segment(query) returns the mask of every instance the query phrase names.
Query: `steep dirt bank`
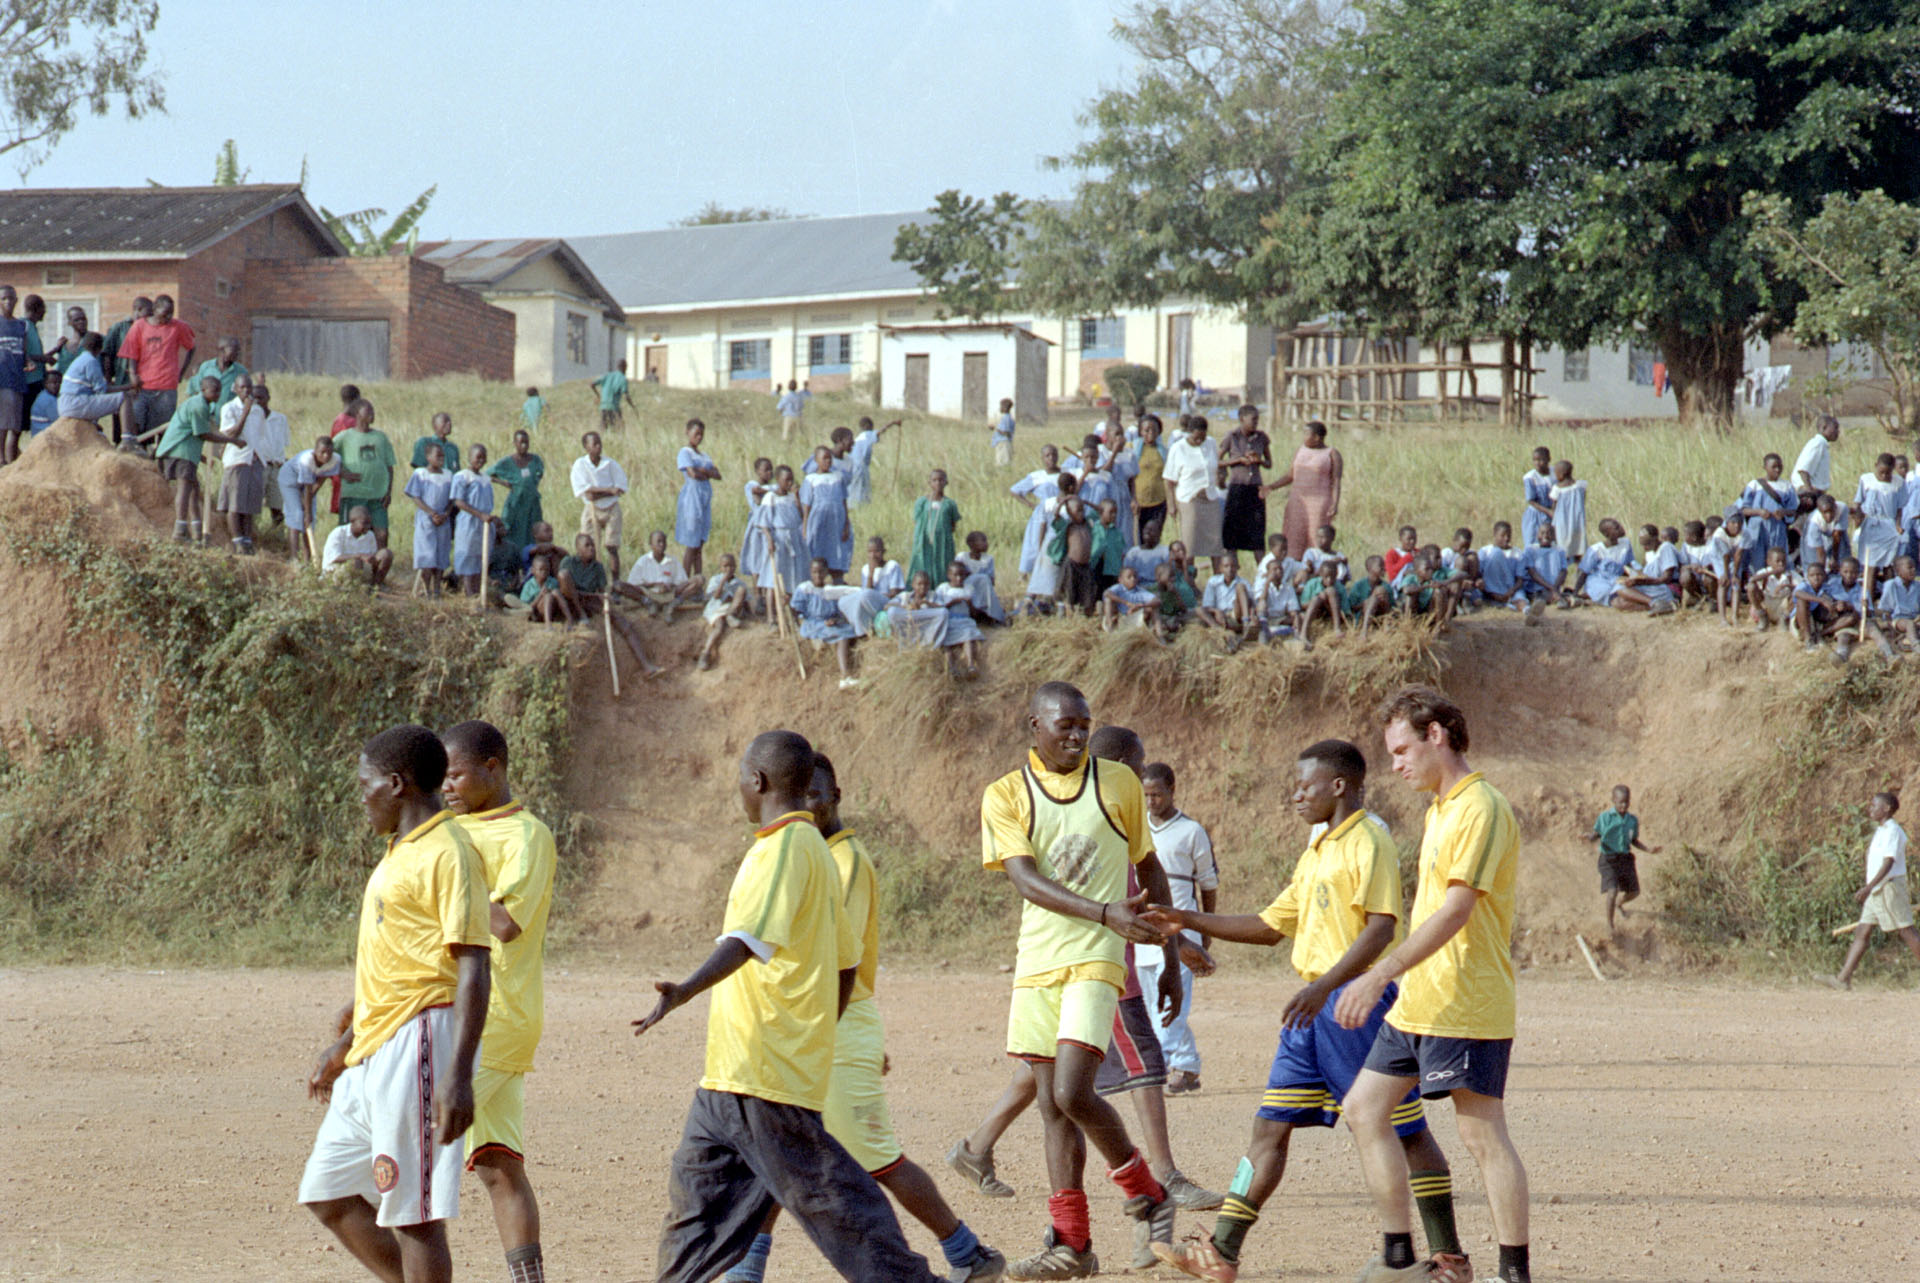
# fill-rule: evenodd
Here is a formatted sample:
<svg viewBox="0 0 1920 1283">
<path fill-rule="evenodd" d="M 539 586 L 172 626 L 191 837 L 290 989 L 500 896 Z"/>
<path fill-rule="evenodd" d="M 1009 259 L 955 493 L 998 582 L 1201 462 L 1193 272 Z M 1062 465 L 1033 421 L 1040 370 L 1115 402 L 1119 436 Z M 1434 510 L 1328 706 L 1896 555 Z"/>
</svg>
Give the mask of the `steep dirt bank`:
<svg viewBox="0 0 1920 1283">
<path fill-rule="evenodd" d="M 1835 678 L 1829 661 L 1804 657 L 1783 637 L 1758 637 L 1704 620 L 1649 621 L 1589 610 L 1526 628 L 1515 618 L 1485 614 L 1470 619 L 1439 648 L 1440 684 L 1466 707 L 1475 736 L 1470 759 L 1509 795 L 1522 822 L 1525 847 L 1516 946 L 1523 961 L 1576 960 L 1575 931 L 1627 966 L 1684 962 L 1660 927 L 1660 870 L 1684 845 L 1710 852 L 1743 838 L 1749 824 L 1737 785 L 1774 755 L 1785 729 L 1773 709 L 1794 691 Z M 692 947 L 711 935 L 744 833 L 732 766 L 752 733 L 782 724 L 804 732 L 837 759 L 853 817 L 884 811 L 889 835 L 969 870 L 978 857 L 978 801 L 983 785 L 1020 761 L 1026 695 L 1037 680 L 1076 673 L 998 671 L 943 703 L 930 727 L 895 695 L 901 683 L 883 673 L 858 692 L 839 692 L 829 670 L 798 680 L 791 648 L 762 632 L 731 640 L 720 670 L 676 675 L 612 700 L 603 654 L 588 654 L 576 668 L 578 731 L 571 784 L 602 866 L 578 912 L 586 941 Z M 1132 725 L 1178 773 L 1180 804 L 1210 826 L 1224 866 L 1223 905 L 1256 906 L 1274 890 L 1264 853 L 1296 851 L 1304 833 L 1288 807 L 1293 752 L 1324 735 L 1356 739 L 1377 771 L 1369 800 L 1406 844 L 1415 840 L 1425 802 L 1385 773 L 1369 696 L 1348 699 L 1327 672 L 1306 669 L 1288 696 L 1223 715 L 1120 680 L 1095 709 L 1097 720 Z M 1602 944 L 1593 851 L 1584 838 L 1614 783 L 1630 783 L 1646 839 L 1665 853 L 1641 859 L 1651 891 L 1619 940 Z M 650 626 L 650 645 L 686 657 L 698 643 L 696 625 Z M 1882 787 L 1904 783 L 1916 764 L 1912 749 L 1891 746 L 1875 767 Z M 1218 657 L 1223 682 L 1244 658 Z"/>
</svg>

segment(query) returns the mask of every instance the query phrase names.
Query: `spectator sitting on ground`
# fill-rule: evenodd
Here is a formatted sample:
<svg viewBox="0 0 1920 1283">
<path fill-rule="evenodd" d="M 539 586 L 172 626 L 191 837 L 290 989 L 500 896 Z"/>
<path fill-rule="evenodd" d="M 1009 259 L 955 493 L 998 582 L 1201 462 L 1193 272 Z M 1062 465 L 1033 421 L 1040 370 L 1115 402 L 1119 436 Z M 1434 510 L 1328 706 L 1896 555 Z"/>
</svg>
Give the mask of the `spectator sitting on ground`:
<svg viewBox="0 0 1920 1283">
<path fill-rule="evenodd" d="M 614 585 L 617 593 L 641 602 L 649 613 L 671 619 L 674 610 L 699 606 L 702 585 L 690 579 L 680 560 L 667 556 L 667 538 L 664 530 L 653 530 L 649 536 L 648 551 L 636 558 L 624 583 Z"/>
<path fill-rule="evenodd" d="M 380 547 L 372 528 L 370 514 L 364 505 L 350 507 L 347 523 L 336 527 L 325 541 L 322 561 L 324 573 L 345 575 L 364 581 L 375 591 L 385 583 L 393 562 L 393 555 L 390 549 Z"/>
<path fill-rule="evenodd" d="M 619 632 L 647 678 L 658 677 L 664 670 L 649 658 L 636 628 L 618 612 L 609 609 L 608 593 L 610 582 L 607 566 L 598 560 L 596 543 L 590 533 L 577 535 L 574 553 L 560 562 L 558 574 L 562 594 L 579 618 L 590 619 L 605 612 L 614 630 Z"/>
</svg>

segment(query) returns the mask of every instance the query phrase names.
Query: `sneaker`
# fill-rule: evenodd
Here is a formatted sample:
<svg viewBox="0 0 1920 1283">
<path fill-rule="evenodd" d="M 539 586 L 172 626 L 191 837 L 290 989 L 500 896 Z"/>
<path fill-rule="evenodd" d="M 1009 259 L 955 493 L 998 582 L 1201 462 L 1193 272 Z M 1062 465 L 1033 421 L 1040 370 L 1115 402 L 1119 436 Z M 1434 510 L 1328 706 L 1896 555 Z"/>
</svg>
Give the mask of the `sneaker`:
<svg viewBox="0 0 1920 1283">
<path fill-rule="evenodd" d="M 1152 1267 L 1159 1260 L 1153 1249 L 1153 1243 L 1171 1244 L 1178 1205 L 1168 1190 L 1168 1195 L 1156 1201 L 1142 1195 L 1128 1199 L 1123 1205 L 1123 1212 L 1136 1221 L 1134 1236 L 1135 1253 L 1131 1269 Z"/>
<path fill-rule="evenodd" d="M 1237 1278 L 1237 1265 L 1224 1259 L 1211 1239 L 1192 1237 L 1177 1247 L 1167 1244 L 1153 1244 L 1153 1250 L 1158 1261 L 1173 1266 L 1189 1276 L 1217 1283 L 1234 1283 Z"/>
<path fill-rule="evenodd" d="M 984 1155 L 977 1155 L 969 1149 L 964 1137 L 955 1142 L 946 1156 L 951 1167 L 983 1195 L 992 1198 L 1013 1198 L 1016 1190 L 997 1178 L 991 1149 Z"/>
<path fill-rule="evenodd" d="M 1475 1277 L 1470 1260 L 1464 1253 L 1435 1253 L 1428 1263 L 1431 1268 L 1431 1277 L 1434 1283 L 1473 1283 Z"/>
<path fill-rule="evenodd" d="M 1085 1252 L 1076 1251 L 1069 1246 L 1055 1241 L 1053 1231 L 1049 1229 L 1044 1250 L 1034 1256 L 1007 1265 L 1006 1278 L 1018 1280 L 1051 1280 L 1088 1278 L 1099 1274 L 1099 1262 L 1090 1245 Z"/>
<path fill-rule="evenodd" d="M 1183 1094 L 1199 1090 L 1200 1086 L 1200 1079 L 1198 1075 L 1188 1071 L 1174 1071 L 1169 1075 L 1165 1089 L 1166 1095 Z"/>
<path fill-rule="evenodd" d="M 1176 1169 L 1162 1182 L 1176 1206 L 1189 1211 L 1201 1211 L 1216 1210 L 1222 1206 L 1224 1199 L 1222 1194 L 1198 1186 Z"/>
<path fill-rule="evenodd" d="M 948 1275 L 948 1283 L 997 1283 L 1005 1277 L 1008 1267 L 1006 1259 L 999 1251 L 982 1245 L 978 1254 L 972 1264 L 953 1268 Z"/>
<path fill-rule="evenodd" d="M 1397 1268 L 1386 1266 L 1383 1257 L 1377 1256 L 1367 1263 L 1356 1277 L 1356 1283 L 1431 1283 L 1435 1276 L 1435 1261 L 1418 1261 L 1406 1267 Z"/>
</svg>

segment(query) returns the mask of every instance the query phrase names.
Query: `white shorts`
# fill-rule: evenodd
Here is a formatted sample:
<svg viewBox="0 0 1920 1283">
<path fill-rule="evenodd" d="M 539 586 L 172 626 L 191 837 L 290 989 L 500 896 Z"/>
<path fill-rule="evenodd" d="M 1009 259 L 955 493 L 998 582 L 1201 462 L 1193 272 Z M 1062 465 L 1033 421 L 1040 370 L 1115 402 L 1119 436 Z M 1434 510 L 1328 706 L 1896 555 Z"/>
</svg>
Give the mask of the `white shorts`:
<svg viewBox="0 0 1920 1283">
<path fill-rule="evenodd" d="M 420 1013 L 362 1063 L 348 1068 L 334 1084 L 331 1100 L 301 1180 L 298 1202 L 308 1204 L 357 1196 L 377 1205 L 377 1223 L 385 1227 L 414 1225 L 455 1218 L 465 1153 L 463 1140 L 439 1146 L 432 1137 L 434 1093 L 455 1049 L 452 1007 L 441 1006 Z"/>
<path fill-rule="evenodd" d="M 1859 925 L 1873 925 L 1886 933 L 1914 927 L 1914 922 L 1907 879 L 1903 877 L 1889 877 L 1863 902 Z"/>
</svg>

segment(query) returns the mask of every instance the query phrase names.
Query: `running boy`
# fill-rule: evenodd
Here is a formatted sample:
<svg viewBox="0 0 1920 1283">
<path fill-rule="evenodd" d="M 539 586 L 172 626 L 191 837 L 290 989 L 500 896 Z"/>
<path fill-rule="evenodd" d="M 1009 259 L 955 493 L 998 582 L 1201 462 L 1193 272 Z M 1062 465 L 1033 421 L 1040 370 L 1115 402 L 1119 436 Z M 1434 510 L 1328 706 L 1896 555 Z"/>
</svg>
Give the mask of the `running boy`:
<svg viewBox="0 0 1920 1283">
<path fill-rule="evenodd" d="M 1898 794 L 1883 791 L 1872 798 L 1867 815 L 1877 824 L 1866 854 L 1865 884 L 1854 896 L 1862 911 L 1844 965 L 1837 976 L 1826 980 L 1829 985 L 1843 989 L 1851 988 L 1851 978 L 1863 958 L 1875 928 L 1899 936 L 1916 958 L 1920 960 L 1920 935 L 1915 929 L 1907 880 L 1906 857 L 1909 836 L 1894 818 L 1899 806 Z"/>
<path fill-rule="evenodd" d="M 508 783 L 508 744 L 500 729 L 482 720 L 454 725 L 444 736 L 448 759 L 446 782 L 448 808 L 479 854 L 485 872 L 491 934 L 498 943 L 491 949 L 491 996 L 478 1067 L 474 1072 L 474 1122 L 466 1137 L 467 1169 L 477 1172 L 490 1197 L 512 1283 L 544 1283 L 538 1204 L 525 1172 L 524 1077 L 531 1071 L 544 1020 L 543 962 L 545 933 L 558 857 L 551 829 L 512 798 Z"/>
<path fill-rule="evenodd" d="M 1139 778 L 1122 765 L 1088 757 L 1091 713 L 1082 692 L 1065 682 L 1049 682 L 1035 690 L 1028 722 L 1032 743 L 1026 764 L 989 785 L 982 802 L 983 866 L 1006 874 L 1025 902 L 1008 1031 L 1008 1053 L 1030 1064 L 1047 1137 L 1051 1224 L 1043 1252 L 1011 1266 L 1008 1276 L 1018 1279 L 1088 1278 L 1098 1271 L 1083 1180 L 1086 1138 L 1108 1163 L 1110 1177 L 1126 1195 L 1125 1213 L 1148 1224 L 1150 1240 L 1170 1244 L 1176 1205 L 1133 1143 L 1119 1114 L 1095 1093 L 1094 1082 L 1123 986 L 1123 940 L 1159 945 L 1162 937 L 1138 915 L 1149 899 L 1165 904 L 1169 896 L 1165 875 L 1151 850 Z M 1169 957 L 1160 997 L 1164 1009 L 1177 1004 L 1178 957 Z M 1125 897 L 1127 865 L 1136 866 L 1144 894 Z"/>
<path fill-rule="evenodd" d="M 807 800 L 815 826 L 827 842 L 839 881 L 841 903 L 859 934 L 860 954 L 852 989 L 835 1030 L 833 1063 L 823 1119 L 827 1132 L 908 1211 L 937 1236 L 955 1283 L 986 1283 L 1002 1278 L 1007 1263 L 1000 1253 L 981 1244 L 974 1232 L 954 1214 L 927 1172 L 905 1156 L 894 1132 L 883 1081 L 885 1071 L 884 1030 L 875 999 L 879 930 L 877 877 L 872 859 L 860 838 L 843 824 L 838 810 L 841 794 L 832 762 L 823 754 L 816 754 Z M 778 1208 L 770 1212 L 745 1259 L 725 1276 L 726 1283 L 762 1283 L 771 1246 L 771 1230 Z"/>
<path fill-rule="evenodd" d="M 1295 813 L 1311 826 L 1326 826 L 1301 855 L 1290 880 L 1270 906 L 1255 916 L 1152 909 L 1145 915 L 1163 929 L 1192 928 L 1234 942 L 1272 946 L 1293 936 L 1293 965 L 1306 983 L 1283 1009 L 1281 1037 L 1246 1155 L 1210 1238 L 1160 1252 L 1162 1259 L 1201 1279 L 1234 1283 L 1244 1238 L 1284 1175 L 1290 1136 L 1295 1127 L 1334 1127 L 1340 1115 L 1339 1102 L 1351 1087 L 1398 992 L 1389 984 L 1368 1019 L 1357 1029 L 1343 1028 L 1332 1016 L 1343 986 L 1370 966 L 1398 935 L 1402 912 L 1397 850 L 1391 836 L 1361 805 L 1367 765 L 1360 749 L 1344 740 L 1322 740 L 1301 752 L 1292 800 Z M 1470 1266 L 1456 1236 L 1449 1165 L 1429 1129 L 1418 1093 L 1410 1088 L 1392 1112 L 1392 1127 L 1405 1151 L 1436 1277 L 1470 1278 Z"/>
<path fill-rule="evenodd" d="M 457 1215 L 462 1150 L 459 1140 L 475 1120 L 474 1066 L 490 1001 L 489 932 L 485 869 L 471 842 L 442 805 L 439 793 L 448 765 L 442 742 L 426 727 L 404 724 L 378 734 L 366 743 L 357 768 L 361 802 L 371 830 L 388 838 L 387 851 L 368 881 L 360 916 L 353 1001 L 338 1014 L 335 1041 L 323 1051 L 308 1079 L 308 1096 L 328 1103 L 297 1197 L 375 1277 L 407 1283 L 443 1283 L 453 1276 L 443 1221 Z"/>
<path fill-rule="evenodd" d="M 1362 1283 L 1465 1276 L 1414 1261 L 1410 1244 L 1407 1159 L 1392 1122 L 1409 1088 L 1418 1084 L 1424 1098 L 1452 1097 L 1461 1137 L 1481 1168 L 1499 1247 L 1499 1283 L 1530 1283 L 1527 1176 L 1508 1134 L 1503 1102 L 1515 1020 L 1514 975 L 1510 952 L 1520 832 L 1509 803 L 1464 758 L 1470 740 L 1464 714 L 1439 691 L 1409 686 L 1381 709 L 1384 739 L 1396 772 L 1418 791 L 1434 793 L 1425 822 L 1411 932 L 1401 944 L 1349 984 L 1336 1002 L 1335 1020 L 1346 1029 L 1360 1029 L 1371 1019 L 1390 985 L 1405 977 L 1398 996 L 1343 1104 L 1385 1237 L 1383 1253 L 1362 1271 Z"/>
<path fill-rule="evenodd" d="M 1586 840 L 1599 844 L 1598 866 L 1609 934 L 1615 933 L 1615 916 L 1630 916 L 1624 906 L 1639 896 L 1640 888 L 1634 849 L 1657 855 L 1662 848 L 1647 846 L 1639 839 L 1639 819 L 1630 812 L 1631 792 L 1627 785 L 1619 784 L 1612 789 L 1612 805 L 1597 818 Z"/>
<path fill-rule="evenodd" d="M 656 981 L 657 1005 L 633 1027 L 641 1035 L 698 995 L 712 988 L 705 1069 L 671 1164 L 669 1212 L 657 1255 L 659 1283 L 707 1283 L 746 1255 L 774 1205 L 787 1207 L 843 1278 L 931 1283 L 935 1276 L 906 1243 L 891 1207 L 872 1179 L 827 1131 L 822 1120 L 835 1058 L 837 1023 L 856 985 L 862 951 L 856 923 L 844 909 L 836 864 L 807 807 L 815 754 L 806 738 L 780 729 L 756 736 L 741 759 L 738 788 L 756 840 L 734 875 L 717 948 L 684 982 Z"/>
</svg>

